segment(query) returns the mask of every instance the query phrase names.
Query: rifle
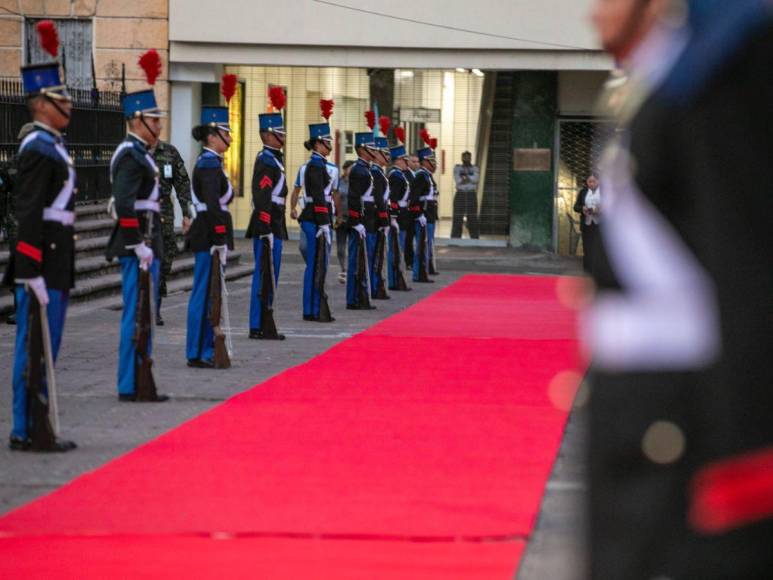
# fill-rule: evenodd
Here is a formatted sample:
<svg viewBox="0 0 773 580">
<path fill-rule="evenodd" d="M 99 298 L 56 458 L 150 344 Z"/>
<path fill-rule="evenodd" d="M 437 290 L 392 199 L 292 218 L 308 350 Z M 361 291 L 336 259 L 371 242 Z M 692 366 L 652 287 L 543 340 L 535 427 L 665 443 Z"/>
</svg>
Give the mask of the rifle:
<svg viewBox="0 0 773 580">
<path fill-rule="evenodd" d="M 392 265 L 396 282 L 394 288 L 389 288 L 398 291 L 405 291 L 409 290 L 404 276 L 403 267 L 403 259 L 400 245 L 399 232 L 399 228 L 390 227 L 390 237 L 392 241 L 393 253 Z"/>
<path fill-rule="evenodd" d="M 328 299 L 325 289 L 325 283 L 327 271 L 327 242 L 325 237 L 321 236 L 317 241 L 317 245 L 315 257 L 314 285 L 320 295 L 320 305 L 319 322 L 332 322 L 333 320 L 329 306 Z"/>
<path fill-rule="evenodd" d="M 383 272 L 384 268 L 386 249 L 386 236 L 380 229 L 377 234 L 377 238 L 375 254 L 375 272 L 377 275 L 377 286 L 373 292 L 373 299 L 388 299 Z"/>
<path fill-rule="evenodd" d="M 427 226 L 420 226 L 418 249 L 419 255 L 419 265 L 418 282 L 429 282 L 427 271 Z"/>
<path fill-rule="evenodd" d="M 216 251 L 212 253 L 211 260 L 209 292 L 209 303 L 210 305 L 209 316 L 210 323 L 212 327 L 214 336 L 214 367 L 217 369 L 225 369 L 230 368 L 231 363 L 228 351 L 226 347 L 226 336 L 221 326 L 222 314 L 222 291 L 223 283 L 219 252 Z"/>
<path fill-rule="evenodd" d="M 273 270 L 273 252 L 269 238 L 263 238 L 263 244 L 261 272 L 261 282 L 259 291 L 261 306 L 261 327 L 262 337 L 268 339 L 280 339 L 274 317 L 273 302 L 276 298 L 276 285 Z"/>
<path fill-rule="evenodd" d="M 54 389 L 48 392 L 55 398 L 56 394 L 55 380 L 53 376 L 52 369 L 48 369 L 48 376 L 44 378 L 42 370 L 45 358 L 48 363 L 47 349 L 50 353 L 50 343 L 45 345 L 46 338 L 43 325 L 44 312 L 46 307 L 39 303 L 31 289 L 28 293 L 30 304 L 28 320 L 27 353 L 28 357 L 26 373 L 28 432 L 33 449 L 49 449 L 55 446 L 57 430 L 50 421 L 49 408 L 49 402 L 53 399 L 44 392 L 45 379 Z M 55 426 L 57 421 L 55 416 Z"/>
<path fill-rule="evenodd" d="M 368 259 L 365 239 L 360 238 L 358 246 L 357 267 L 356 277 L 358 296 L 358 304 L 361 309 L 371 309 L 370 298 L 370 283 Z"/>
<path fill-rule="evenodd" d="M 137 401 L 154 401 L 159 399 L 152 371 L 153 361 L 149 353 L 152 334 L 154 309 L 153 284 L 152 286 L 151 266 L 147 270 L 139 269 L 138 292 L 138 298 L 135 319 L 135 329 L 134 338 L 136 354 L 135 361 L 135 397 Z M 144 243 L 151 245 L 152 241 L 153 221 L 154 217 L 150 211 L 146 214 L 147 224 L 147 235 Z"/>
</svg>

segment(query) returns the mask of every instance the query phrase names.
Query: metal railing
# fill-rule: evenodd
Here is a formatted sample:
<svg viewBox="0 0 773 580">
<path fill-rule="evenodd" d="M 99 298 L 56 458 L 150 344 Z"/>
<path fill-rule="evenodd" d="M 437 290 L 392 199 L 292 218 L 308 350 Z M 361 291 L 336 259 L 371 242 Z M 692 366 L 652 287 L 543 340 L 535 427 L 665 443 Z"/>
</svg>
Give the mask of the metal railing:
<svg viewBox="0 0 773 580">
<path fill-rule="evenodd" d="M 125 136 L 125 123 L 121 108 L 121 96 L 120 92 L 102 91 L 95 89 L 69 89 L 73 100 L 72 120 L 66 134 L 68 148 L 76 166 L 79 193 L 76 201 L 81 204 L 104 200 L 110 197 L 109 170 L 110 160 L 114 150 Z M 0 163 L 11 163 L 18 150 L 18 134 L 22 126 L 30 120 L 22 85 L 20 79 L 0 77 Z"/>
</svg>

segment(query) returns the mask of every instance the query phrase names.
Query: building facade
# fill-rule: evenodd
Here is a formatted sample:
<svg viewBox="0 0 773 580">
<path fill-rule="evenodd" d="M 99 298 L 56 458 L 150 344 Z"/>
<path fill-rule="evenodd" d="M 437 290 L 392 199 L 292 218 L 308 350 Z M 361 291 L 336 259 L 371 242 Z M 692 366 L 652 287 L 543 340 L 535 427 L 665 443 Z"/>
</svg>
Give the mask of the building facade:
<svg viewBox="0 0 773 580">
<path fill-rule="evenodd" d="M 269 86 L 280 85 L 287 91 L 287 170 L 292 177 L 308 155 L 302 146 L 307 124 L 319 121 L 318 99 L 334 99 L 335 160 L 340 163 L 353 157 L 351 134 L 365 129 L 364 110 L 376 108 L 407 128 L 409 147 L 417 147 L 419 130 L 426 127 L 438 140 L 441 234 L 449 232 L 454 190 L 452 172 L 463 151 L 470 151 L 483 172 L 478 194 L 483 234 L 500 243 L 569 253 L 573 249 L 571 204 L 577 188 L 595 165 L 604 124 L 593 116 L 595 97 L 613 64 L 597 47 L 587 17 L 590 0 L 545 0 L 523 3 L 480 0 L 473 4 L 460 0 L 394 1 L 386 4 L 375 0 L 290 0 L 280 3 L 261 0 L 228 0 L 217 3 L 200 0 L 0 0 L 0 75 L 18 75 L 18 65 L 32 56 L 27 35 L 36 18 L 57 19 L 70 47 L 68 81 L 110 88 L 120 86 L 123 70 L 128 91 L 142 82 L 137 57 L 146 49 L 156 47 L 167 65 L 156 88 L 161 106 L 170 113 L 167 134 L 191 165 L 199 150 L 189 133 L 198 120 L 201 105 L 221 102 L 217 84 L 225 71 L 237 74 L 240 81 L 231 116 L 236 138 L 227 166 L 240 192 L 234 207 L 236 228 L 245 228 L 250 211 L 249 179 L 260 144 L 256 117 L 269 109 L 267 97 Z"/>
</svg>

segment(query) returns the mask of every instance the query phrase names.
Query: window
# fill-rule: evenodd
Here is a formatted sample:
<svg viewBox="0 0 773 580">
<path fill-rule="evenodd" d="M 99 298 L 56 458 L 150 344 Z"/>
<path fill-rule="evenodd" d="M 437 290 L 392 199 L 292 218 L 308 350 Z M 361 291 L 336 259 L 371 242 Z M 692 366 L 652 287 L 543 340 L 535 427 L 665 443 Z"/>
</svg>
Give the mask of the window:
<svg viewBox="0 0 773 580">
<path fill-rule="evenodd" d="M 69 87 L 79 89 L 91 89 L 93 81 L 93 46 L 92 21 L 88 19 L 59 19 L 54 21 L 57 27 L 60 41 L 59 55 L 64 67 L 64 80 Z M 35 27 L 40 20 L 27 18 L 25 22 L 25 40 L 24 63 L 31 64 L 46 62 L 50 61 L 50 56 L 43 51 L 38 41 L 38 36 Z"/>
</svg>

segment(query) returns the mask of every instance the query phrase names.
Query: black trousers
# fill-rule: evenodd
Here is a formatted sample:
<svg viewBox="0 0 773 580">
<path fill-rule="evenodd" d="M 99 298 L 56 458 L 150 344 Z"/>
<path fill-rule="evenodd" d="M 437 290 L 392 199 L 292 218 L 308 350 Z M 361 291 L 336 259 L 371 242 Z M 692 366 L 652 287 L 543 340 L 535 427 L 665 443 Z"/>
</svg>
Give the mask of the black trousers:
<svg viewBox="0 0 773 580">
<path fill-rule="evenodd" d="M 585 216 L 582 216 L 581 233 L 583 245 L 583 270 L 589 274 L 594 272 L 594 261 L 596 258 L 597 246 L 600 242 L 598 231 L 599 231 L 599 226 L 595 224 L 586 225 L 584 222 Z"/>
<path fill-rule="evenodd" d="M 477 192 L 457 192 L 454 199 L 453 210 L 453 218 L 451 238 L 461 238 L 464 218 L 467 217 L 467 225 L 470 236 L 470 238 L 475 239 L 479 238 L 477 196 Z"/>
<path fill-rule="evenodd" d="M 414 257 L 414 228 L 412 222 L 409 227 L 405 230 L 406 235 L 404 252 L 403 253 L 405 263 L 407 271 L 412 271 L 413 267 Z"/>
</svg>

